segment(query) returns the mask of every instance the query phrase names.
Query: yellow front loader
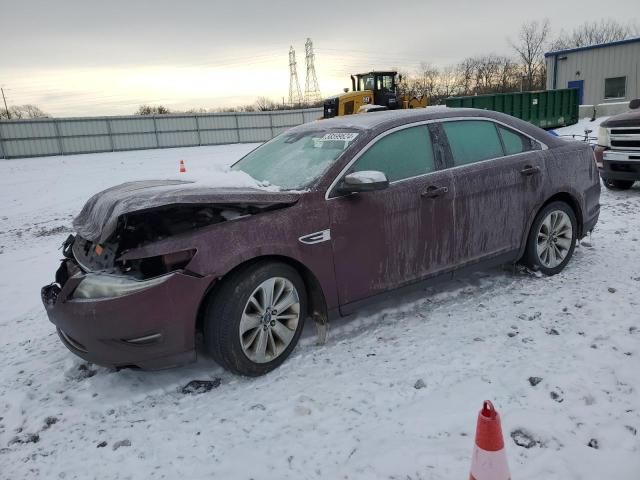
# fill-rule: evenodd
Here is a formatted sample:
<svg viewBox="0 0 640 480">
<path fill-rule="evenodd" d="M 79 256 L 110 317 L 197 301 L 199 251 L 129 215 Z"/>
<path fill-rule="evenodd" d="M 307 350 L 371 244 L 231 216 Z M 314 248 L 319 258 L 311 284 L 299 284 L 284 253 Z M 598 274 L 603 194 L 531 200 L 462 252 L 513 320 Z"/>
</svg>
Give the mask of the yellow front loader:
<svg viewBox="0 0 640 480">
<path fill-rule="evenodd" d="M 412 97 L 397 94 L 397 71 L 373 71 L 367 73 L 352 75 L 352 90 L 325 100 L 323 118 L 328 118 L 359 113 L 384 110 L 391 110 L 401 108 L 425 108 L 429 102 L 426 96 Z"/>
</svg>

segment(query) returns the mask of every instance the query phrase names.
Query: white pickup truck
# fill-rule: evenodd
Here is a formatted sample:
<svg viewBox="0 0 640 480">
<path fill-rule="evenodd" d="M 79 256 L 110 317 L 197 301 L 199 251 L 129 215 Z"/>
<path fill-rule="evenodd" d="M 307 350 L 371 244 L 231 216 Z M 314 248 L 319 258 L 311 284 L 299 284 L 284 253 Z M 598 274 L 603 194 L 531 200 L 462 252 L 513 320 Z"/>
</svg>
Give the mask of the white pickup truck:
<svg viewBox="0 0 640 480">
<path fill-rule="evenodd" d="M 630 111 L 611 117 L 601 124 L 598 135 L 598 144 L 595 150 L 595 154 L 601 178 L 605 186 L 610 189 L 625 190 L 631 188 L 635 181 L 640 181 L 640 99 L 635 99 L 629 103 Z"/>
</svg>

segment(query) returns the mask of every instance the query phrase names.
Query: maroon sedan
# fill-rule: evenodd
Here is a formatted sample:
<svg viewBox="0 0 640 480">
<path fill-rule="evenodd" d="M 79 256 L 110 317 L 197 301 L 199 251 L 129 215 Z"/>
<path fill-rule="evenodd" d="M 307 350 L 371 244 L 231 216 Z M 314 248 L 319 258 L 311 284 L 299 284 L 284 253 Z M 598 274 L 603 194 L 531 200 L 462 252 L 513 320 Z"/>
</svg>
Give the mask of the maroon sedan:
<svg viewBox="0 0 640 480">
<path fill-rule="evenodd" d="M 64 258 L 53 283 L 41 289 L 45 308 L 63 343 L 77 355 L 95 363 L 116 367 L 135 366 L 152 369 L 177 365 L 195 359 L 195 334 L 202 332 L 207 351 L 225 368 L 244 375 L 262 375 L 281 364 L 294 348 L 308 317 L 325 329 L 329 319 L 350 314 L 360 306 L 392 290 L 433 279 L 449 278 L 462 270 L 520 261 L 548 275 L 559 273 L 570 261 L 576 242 L 594 228 L 598 218 L 600 190 L 598 172 L 591 149 L 581 142 L 566 142 L 518 119 L 488 111 L 444 108 L 372 113 L 315 122 L 291 129 L 254 150 L 231 167 L 256 179 L 256 188 L 214 188 L 180 180 L 130 182 L 92 196 L 73 223 L 77 233 L 64 243 Z"/>
</svg>

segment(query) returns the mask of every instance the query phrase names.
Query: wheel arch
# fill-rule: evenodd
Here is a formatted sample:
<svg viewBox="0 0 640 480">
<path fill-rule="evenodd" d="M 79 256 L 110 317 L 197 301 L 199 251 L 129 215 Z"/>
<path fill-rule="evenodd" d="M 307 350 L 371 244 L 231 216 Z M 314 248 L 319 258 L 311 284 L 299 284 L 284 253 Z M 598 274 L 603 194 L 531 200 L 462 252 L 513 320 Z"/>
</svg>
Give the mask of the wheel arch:
<svg viewBox="0 0 640 480">
<path fill-rule="evenodd" d="M 282 255 L 263 255 L 245 261 L 237 265 L 225 274 L 225 275 L 214 280 L 205 292 L 201 300 L 198 310 L 196 322 L 196 332 L 203 332 L 204 316 L 209 298 L 230 275 L 242 270 L 251 268 L 256 264 L 269 261 L 280 262 L 291 266 L 299 273 L 304 283 L 307 295 L 307 316 L 326 324 L 328 321 L 328 312 L 326 298 L 322 286 L 317 277 L 310 269 L 301 262 L 293 258 Z"/>
<path fill-rule="evenodd" d="M 536 213 L 536 215 L 544 208 L 551 203 L 557 201 L 561 201 L 568 204 L 572 209 L 576 217 L 578 225 L 578 238 L 581 238 L 584 218 L 583 213 L 578 200 L 575 196 L 568 192 L 559 192 L 550 197 L 538 210 Z"/>
<path fill-rule="evenodd" d="M 567 191 L 560 191 L 547 198 L 546 200 L 535 209 L 529 219 L 527 227 L 525 230 L 518 258 L 521 258 L 524 254 L 532 226 L 537 215 L 548 205 L 556 201 L 560 201 L 569 205 L 575 214 L 578 225 L 578 233 L 577 238 L 579 239 L 583 237 L 583 224 L 584 218 L 580 203 L 575 195 Z"/>
</svg>

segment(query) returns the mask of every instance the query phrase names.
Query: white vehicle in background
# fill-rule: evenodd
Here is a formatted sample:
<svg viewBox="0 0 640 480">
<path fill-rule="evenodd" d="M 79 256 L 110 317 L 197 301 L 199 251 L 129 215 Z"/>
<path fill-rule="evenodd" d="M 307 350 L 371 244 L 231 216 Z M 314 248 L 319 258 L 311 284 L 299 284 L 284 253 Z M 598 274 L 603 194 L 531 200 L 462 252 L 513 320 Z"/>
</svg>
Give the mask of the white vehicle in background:
<svg viewBox="0 0 640 480">
<path fill-rule="evenodd" d="M 640 99 L 634 99 L 629 103 L 630 111 L 611 117 L 600 125 L 598 136 L 598 144 L 595 149 L 595 153 L 600 175 L 605 186 L 610 189 L 621 190 L 630 189 L 636 181 L 640 181 Z"/>
</svg>

